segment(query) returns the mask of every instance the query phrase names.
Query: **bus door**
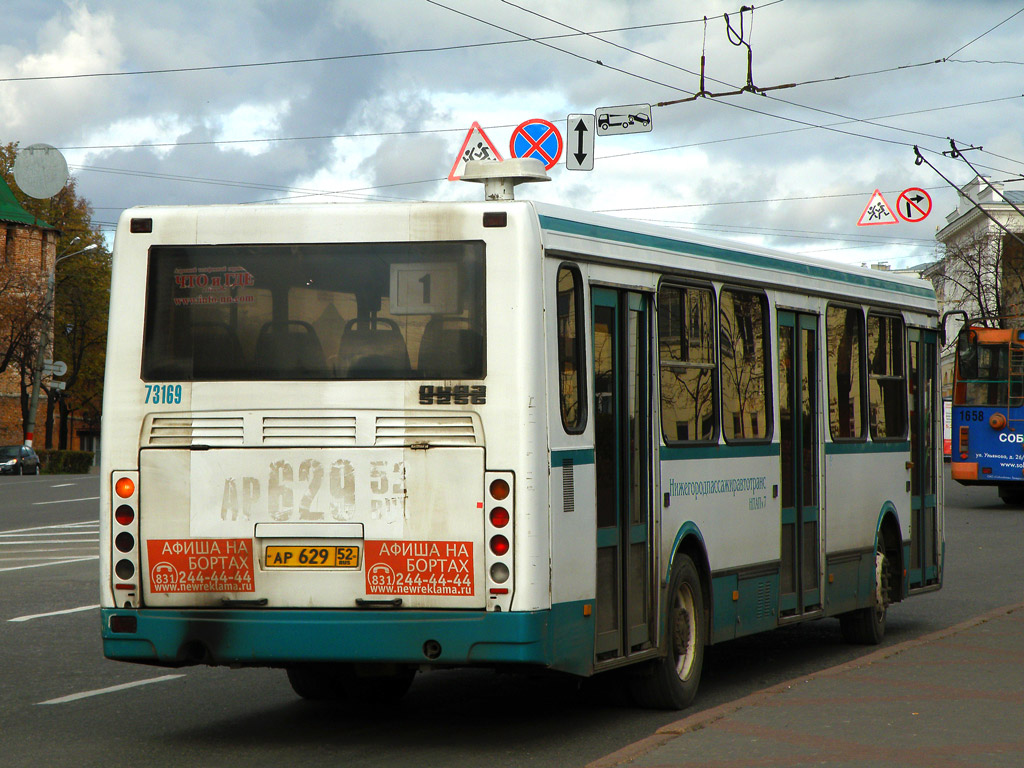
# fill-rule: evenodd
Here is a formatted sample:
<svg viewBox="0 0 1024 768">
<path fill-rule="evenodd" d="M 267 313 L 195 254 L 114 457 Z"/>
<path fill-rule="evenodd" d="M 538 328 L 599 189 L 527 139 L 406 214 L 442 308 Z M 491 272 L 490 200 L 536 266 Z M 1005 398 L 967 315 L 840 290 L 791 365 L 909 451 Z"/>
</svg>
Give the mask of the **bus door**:
<svg viewBox="0 0 1024 768">
<path fill-rule="evenodd" d="M 936 332 L 908 329 L 909 350 L 910 424 L 911 452 L 909 465 L 911 492 L 911 552 L 908 573 L 910 587 L 921 587 L 938 582 L 938 534 L 935 459 L 936 443 L 934 406 L 935 399 Z"/>
<path fill-rule="evenodd" d="M 819 451 L 818 321 L 815 315 L 778 311 L 779 390 L 781 461 L 781 542 L 780 617 L 796 616 L 821 608 L 819 554 L 820 550 Z"/>
<path fill-rule="evenodd" d="M 650 647 L 654 636 L 651 628 L 653 584 L 651 576 L 654 540 L 651 533 L 652 481 L 649 297 L 640 293 L 594 288 L 593 299 L 594 388 L 597 549 L 595 651 L 597 661 L 621 658 Z"/>
</svg>

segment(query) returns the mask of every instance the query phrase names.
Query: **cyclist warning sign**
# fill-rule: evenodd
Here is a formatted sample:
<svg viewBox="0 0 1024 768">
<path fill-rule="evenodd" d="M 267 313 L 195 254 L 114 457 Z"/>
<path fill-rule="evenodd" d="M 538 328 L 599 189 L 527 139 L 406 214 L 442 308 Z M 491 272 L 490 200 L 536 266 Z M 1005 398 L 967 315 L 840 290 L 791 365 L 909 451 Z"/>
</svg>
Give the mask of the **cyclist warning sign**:
<svg viewBox="0 0 1024 768">
<path fill-rule="evenodd" d="M 253 546 L 251 539 L 179 539 L 175 540 L 149 540 L 147 544 L 150 590 L 155 593 L 221 592 L 254 592 Z"/>
<path fill-rule="evenodd" d="M 366 593 L 370 595 L 431 595 L 472 596 L 474 592 L 473 542 L 433 541 L 367 541 L 365 543 L 365 571 Z"/>
</svg>

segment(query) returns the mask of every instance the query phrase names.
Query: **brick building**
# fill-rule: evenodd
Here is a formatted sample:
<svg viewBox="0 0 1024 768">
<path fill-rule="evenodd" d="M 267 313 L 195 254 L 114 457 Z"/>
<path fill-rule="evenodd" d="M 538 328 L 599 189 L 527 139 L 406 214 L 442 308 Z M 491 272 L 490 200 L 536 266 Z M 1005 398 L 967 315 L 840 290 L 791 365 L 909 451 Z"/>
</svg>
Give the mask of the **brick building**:
<svg viewBox="0 0 1024 768">
<path fill-rule="evenodd" d="M 47 278 L 54 268 L 59 231 L 46 223 L 36 218 L 22 207 L 3 178 L 0 176 L 0 346 L 7 340 L 12 323 L 16 325 L 26 312 L 37 311 L 45 299 Z M 16 444 L 24 441 L 21 397 L 20 368 L 13 360 L 0 375 L 0 444 Z M 41 446 L 45 427 L 46 398 L 41 396 L 35 430 L 35 446 Z M 39 327 L 37 323 L 31 332 L 38 341 Z M 52 323 L 52 306 L 48 322 Z M 5 348 L 0 348 L 1 356 Z"/>
</svg>

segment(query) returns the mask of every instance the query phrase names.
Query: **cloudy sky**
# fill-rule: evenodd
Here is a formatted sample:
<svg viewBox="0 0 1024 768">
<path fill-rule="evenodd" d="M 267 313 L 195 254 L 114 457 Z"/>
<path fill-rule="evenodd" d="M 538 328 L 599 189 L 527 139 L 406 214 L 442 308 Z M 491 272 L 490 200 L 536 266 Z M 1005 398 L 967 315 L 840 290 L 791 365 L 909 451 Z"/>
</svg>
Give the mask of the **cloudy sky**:
<svg viewBox="0 0 1024 768">
<path fill-rule="evenodd" d="M 470 125 L 477 121 L 505 158 L 515 125 L 539 117 L 565 129 L 567 114 L 594 112 L 598 107 L 683 100 L 698 91 L 702 52 L 708 93 L 730 92 L 746 84 L 749 45 L 754 87 L 796 86 L 652 107 L 652 132 L 597 139 L 593 172 L 568 171 L 562 161 L 550 171 L 553 182 L 521 188 L 518 195 L 846 262 L 909 266 L 933 259 L 935 231 L 956 205 L 956 194 L 938 172 L 961 186 L 975 175 L 963 160 L 942 156 L 954 139 L 978 169 L 1012 189 L 1024 168 L 1024 3 L 989 0 L 875 2 L 864 0 L 769 0 L 741 14 L 738 2 L 658 0 L 174 0 L 140 3 L 135 0 L 4 0 L 4 35 L 0 45 L 0 142 L 47 143 L 62 149 L 97 222 L 111 230 L 121 210 L 132 205 L 312 201 L 480 199 L 481 187 L 446 180 Z M 924 188 L 934 201 L 924 222 L 856 226 L 876 188 L 894 208 L 902 189 Z M 935 168 L 915 164 L 914 144 Z"/>
</svg>

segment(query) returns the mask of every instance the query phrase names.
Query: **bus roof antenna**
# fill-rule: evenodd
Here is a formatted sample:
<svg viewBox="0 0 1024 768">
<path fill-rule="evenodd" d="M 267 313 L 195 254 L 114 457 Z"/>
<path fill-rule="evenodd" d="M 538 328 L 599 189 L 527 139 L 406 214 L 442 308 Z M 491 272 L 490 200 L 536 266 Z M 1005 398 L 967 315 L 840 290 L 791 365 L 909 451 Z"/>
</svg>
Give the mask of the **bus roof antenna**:
<svg viewBox="0 0 1024 768">
<path fill-rule="evenodd" d="M 486 201 L 514 201 L 514 187 L 519 184 L 534 182 L 551 181 L 541 161 L 534 158 L 513 158 L 501 161 L 467 161 L 461 181 L 484 183 L 484 196 Z"/>
</svg>

